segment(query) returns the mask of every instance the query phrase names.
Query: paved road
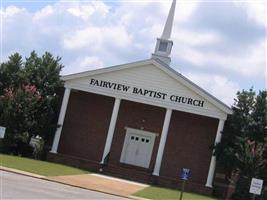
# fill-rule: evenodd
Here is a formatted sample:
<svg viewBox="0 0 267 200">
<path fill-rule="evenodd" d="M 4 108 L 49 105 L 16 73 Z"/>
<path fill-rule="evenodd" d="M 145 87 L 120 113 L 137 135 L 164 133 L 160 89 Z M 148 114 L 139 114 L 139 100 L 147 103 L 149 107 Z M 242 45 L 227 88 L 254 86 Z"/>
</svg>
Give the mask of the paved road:
<svg viewBox="0 0 267 200">
<path fill-rule="evenodd" d="M 62 199 L 73 199 L 77 200 L 79 199 L 102 200 L 130 200 L 128 199 L 119 197 L 105 194 L 88 190 L 82 189 L 61 184 L 43 180 L 26 176 L 16 174 L 3 171 L 0 171 L 0 190 L 1 188 L 0 195 L 0 199 L 47 199 L 51 200 Z"/>
</svg>

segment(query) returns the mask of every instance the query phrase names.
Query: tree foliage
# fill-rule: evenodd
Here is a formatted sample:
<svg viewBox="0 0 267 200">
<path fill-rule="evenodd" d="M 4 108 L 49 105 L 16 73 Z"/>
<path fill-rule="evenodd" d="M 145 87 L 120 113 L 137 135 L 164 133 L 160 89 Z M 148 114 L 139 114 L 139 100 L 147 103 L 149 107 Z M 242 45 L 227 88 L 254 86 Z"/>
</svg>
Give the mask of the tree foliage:
<svg viewBox="0 0 267 200">
<path fill-rule="evenodd" d="M 37 135 L 41 136 L 47 144 L 52 138 L 57 125 L 58 103 L 59 99 L 58 94 L 62 85 L 59 74 L 63 66 L 60 62 L 60 57 L 54 58 L 51 54 L 47 52 L 40 57 L 33 51 L 24 63 L 21 56 L 17 53 L 10 56 L 8 62 L 1 63 L 0 70 L 0 126 L 4 126 L 7 128 L 5 137 L 3 141 L 4 149 L 7 151 L 15 153 L 28 155 L 30 150 L 29 143 L 30 138 Z"/>
<path fill-rule="evenodd" d="M 222 141 L 216 147 L 216 154 L 219 162 L 229 171 L 236 171 L 239 175 L 239 179 L 237 180 L 236 191 L 232 199 L 249 199 L 253 197 L 249 192 L 250 182 L 252 177 L 263 179 L 266 186 L 267 178 L 267 126 L 267 91 L 261 91 L 257 94 L 251 89 L 248 91 L 237 92 L 237 98 L 232 108 L 234 113 L 228 119 L 224 129 Z"/>
<path fill-rule="evenodd" d="M 23 77 L 23 72 L 21 68 L 23 63 L 22 58 L 18 53 L 16 53 L 10 56 L 8 61 L 4 63 L 1 63 L 0 68 L 0 95 L 3 95 L 4 91 L 4 89 L 9 88 L 17 88 L 22 81 Z"/>
</svg>

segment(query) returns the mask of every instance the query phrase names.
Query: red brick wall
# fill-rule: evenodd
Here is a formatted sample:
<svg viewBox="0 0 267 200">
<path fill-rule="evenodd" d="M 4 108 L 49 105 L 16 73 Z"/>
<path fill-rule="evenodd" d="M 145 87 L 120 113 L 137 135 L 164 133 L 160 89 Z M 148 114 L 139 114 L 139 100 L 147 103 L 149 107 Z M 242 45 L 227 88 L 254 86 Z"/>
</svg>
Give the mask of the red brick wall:
<svg viewBox="0 0 267 200">
<path fill-rule="evenodd" d="M 149 105 L 122 100 L 120 107 L 116 126 L 111 148 L 110 156 L 108 165 L 104 170 L 110 169 L 112 173 L 119 174 L 122 176 L 134 178 L 143 177 L 143 180 L 149 180 L 153 171 L 161 135 L 166 109 Z M 190 168 L 192 175 L 188 184 L 191 182 L 192 189 L 188 186 L 189 190 L 204 193 L 206 180 L 207 176 L 212 152 L 209 147 L 214 143 L 216 133 L 219 120 L 207 117 L 177 111 L 173 111 L 160 172 L 160 177 L 157 178 L 159 184 L 176 187 L 179 185 L 179 174 L 182 167 Z M 66 160 L 72 159 L 74 164 L 83 167 L 92 165 L 94 169 L 97 169 L 97 165 L 101 160 L 103 152 L 114 102 L 113 98 L 103 96 L 84 92 L 76 92 L 72 91 L 70 97 L 63 128 L 59 146 L 59 155 L 68 155 L 73 157 L 64 158 L 61 162 L 70 162 Z M 143 130 L 153 132 L 158 134 L 155 141 L 149 169 L 129 165 L 120 163 L 120 158 L 126 133 L 125 127 Z M 80 162 L 74 158 L 80 159 Z M 91 164 L 85 164 L 91 162 Z"/>
<path fill-rule="evenodd" d="M 155 162 L 157 152 L 160 139 L 160 135 L 162 130 L 165 114 L 165 109 L 149 105 L 122 100 L 118 116 L 117 123 L 112 144 L 110 156 L 110 164 L 117 165 L 121 165 L 120 160 L 121 154 L 126 133 L 125 127 L 133 128 L 135 129 L 139 129 L 143 128 L 143 130 L 153 132 L 158 134 L 159 136 L 156 137 L 155 141 L 151 160 L 149 170 L 153 170 Z"/>
<path fill-rule="evenodd" d="M 65 118 L 61 136 L 59 146 L 59 153 L 65 154 L 99 162 L 101 161 L 105 143 L 114 103 L 114 99 L 109 97 L 78 91 L 73 91 L 72 89 Z"/>
<path fill-rule="evenodd" d="M 161 167 L 160 175 L 167 177 L 179 178 L 181 168 L 187 168 L 191 169 L 191 177 L 189 181 L 199 184 L 205 184 L 207 178 L 210 161 L 212 153 L 211 149 L 209 148 L 214 142 L 216 134 L 218 124 L 219 120 L 207 117 L 177 111 L 173 111 L 166 144 Z"/>
</svg>

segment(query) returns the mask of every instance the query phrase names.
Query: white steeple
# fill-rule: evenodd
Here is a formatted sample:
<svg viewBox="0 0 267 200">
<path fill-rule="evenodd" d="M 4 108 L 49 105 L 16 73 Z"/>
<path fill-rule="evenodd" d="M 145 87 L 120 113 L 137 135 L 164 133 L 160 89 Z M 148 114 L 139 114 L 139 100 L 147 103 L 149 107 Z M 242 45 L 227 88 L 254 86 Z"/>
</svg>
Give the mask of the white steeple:
<svg viewBox="0 0 267 200">
<path fill-rule="evenodd" d="M 174 15 L 175 14 L 176 0 L 173 0 L 168 16 L 162 35 L 160 38 L 157 38 L 157 42 L 156 44 L 155 51 L 152 55 L 152 58 L 156 58 L 159 59 L 165 63 L 169 65 L 171 61 L 171 58 L 168 56 L 170 55 L 173 43 L 170 39 L 172 30 Z"/>
</svg>

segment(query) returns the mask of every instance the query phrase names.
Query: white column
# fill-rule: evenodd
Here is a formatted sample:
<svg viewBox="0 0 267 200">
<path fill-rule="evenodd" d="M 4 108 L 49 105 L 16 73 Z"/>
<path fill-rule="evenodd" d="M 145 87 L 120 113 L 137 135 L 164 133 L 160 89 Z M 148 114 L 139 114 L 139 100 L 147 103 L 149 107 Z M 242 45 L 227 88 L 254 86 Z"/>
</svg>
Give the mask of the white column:
<svg viewBox="0 0 267 200">
<path fill-rule="evenodd" d="M 99 163 L 104 164 L 104 160 L 106 156 L 107 156 L 110 151 L 111 146 L 113 137 L 116 124 L 118 113 L 120 105 L 120 101 L 121 101 L 120 99 L 116 98 L 114 105 L 112 114 L 110 123 L 108 132 L 105 145 L 104 151 L 101 162 Z"/>
<path fill-rule="evenodd" d="M 170 121 L 172 113 L 172 111 L 171 109 L 167 109 L 165 116 L 163 127 L 160 140 L 159 147 L 158 149 L 156 161 L 153 173 L 153 175 L 158 176 L 159 176 L 159 173 L 161 166 L 162 159 L 165 146 L 166 141 L 169 128 Z"/>
<path fill-rule="evenodd" d="M 216 163 L 216 157 L 217 156 L 213 155 L 214 154 L 214 150 L 213 149 L 212 155 L 210 163 L 208 175 L 206 183 L 206 185 L 204 186 L 209 187 L 213 187 L 212 184 L 215 171 Z M 217 130 L 215 141 L 215 145 L 220 142 L 222 137 L 222 133 L 224 125 L 225 120 L 220 119 Z"/>
<path fill-rule="evenodd" d="M 58 121 L 58 125 L 60 125 L 61 126 L 57 128 L 54 138 L 53 143 L 52 150 L 49 152 L 56 153 L 57 153 L 58 147 L 59 142 L 63 125 L 66 112 L 67 107 L 70 94 L 71 89 L 69 88 L 65 88 L 64 96 L 63 99 L 60 112 Z"/>
</svg>

